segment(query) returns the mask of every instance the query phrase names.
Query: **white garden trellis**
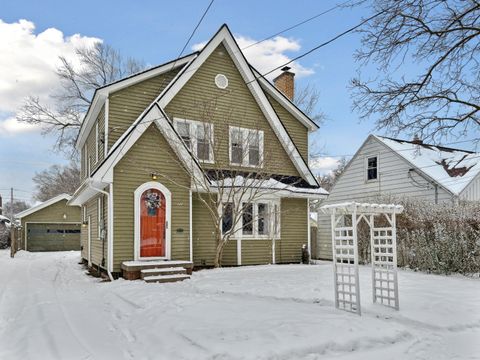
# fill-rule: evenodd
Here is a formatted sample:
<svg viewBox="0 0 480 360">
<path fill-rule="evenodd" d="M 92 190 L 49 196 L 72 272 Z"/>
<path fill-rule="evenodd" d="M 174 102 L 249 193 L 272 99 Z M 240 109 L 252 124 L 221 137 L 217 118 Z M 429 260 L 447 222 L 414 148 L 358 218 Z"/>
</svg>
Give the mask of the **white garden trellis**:
<svg viewBox="0 0 480 360">
<path fill-rule="evenodd" d="M 335 302 L 336 308 L 361 314 L 360 291 L 358 260 L 358 239 L 357 226 L 363 218 L 370 228 L 370 243 L 371 251 L 373 301 L 399 310 L 398 280 L 397 275 L 396 226 L 396 214 L 403 212 L 403 207 L 399 205 L 347 202 L 343 203 L 325 205 L 321 207 L 321 212 L 331 215 L 333 264 L 334 268 Z M 382 217 L 386 219 L 386 226 L 375 227 L 375 217 Z"/>
</svg>

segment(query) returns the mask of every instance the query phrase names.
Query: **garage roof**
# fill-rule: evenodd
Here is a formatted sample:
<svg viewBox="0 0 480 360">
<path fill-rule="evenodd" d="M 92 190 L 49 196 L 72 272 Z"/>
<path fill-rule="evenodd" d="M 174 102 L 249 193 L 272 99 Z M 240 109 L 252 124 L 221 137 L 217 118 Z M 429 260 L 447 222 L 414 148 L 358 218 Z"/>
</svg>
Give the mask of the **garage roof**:
<svg viewBox="0 0 480 360">
<path fill-rule="evenodd" d="M 36 212 L 62 200 L 70 200 L 71 196 L 65 193 L 58 195 L 57 196 L 46 201 L 36 205 L 19 213 L 14 216 L 19 219 L 20 219 Z"/>
</svg>

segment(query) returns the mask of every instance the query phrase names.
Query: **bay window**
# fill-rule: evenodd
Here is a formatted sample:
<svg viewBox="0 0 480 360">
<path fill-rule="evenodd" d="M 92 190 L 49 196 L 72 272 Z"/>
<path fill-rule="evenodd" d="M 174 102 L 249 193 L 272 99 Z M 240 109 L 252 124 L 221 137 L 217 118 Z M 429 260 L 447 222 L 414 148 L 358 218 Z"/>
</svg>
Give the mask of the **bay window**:
<svg viewBox="0 0 480 360">
<path fill-rule="evenodd" d="M 200 161 L 213 163 L 214 159 L 213 152 L 213 124 L 204 122 L 174 118 L 174 125 L 177 132 L 186 146 L 194 155 Z"/>
</svg>

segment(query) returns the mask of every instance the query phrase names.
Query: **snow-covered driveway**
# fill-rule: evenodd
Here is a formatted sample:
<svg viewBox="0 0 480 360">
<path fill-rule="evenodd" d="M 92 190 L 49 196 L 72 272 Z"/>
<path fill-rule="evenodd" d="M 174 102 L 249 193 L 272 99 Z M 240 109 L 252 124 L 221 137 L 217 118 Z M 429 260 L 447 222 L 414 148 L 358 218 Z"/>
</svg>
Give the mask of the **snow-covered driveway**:
<svg viewBox="0 0 480 360">
<path fill-rule="evenodd" d="M 102 283 L 83 274 L 78 253 L 19 253 L 15 259 L 10 259 L 7 251 L 0 251 L 0 359 L 287 359 L 480 359 L 480 280 L 460 277 L 446 277 L 401 271 L 399 277 L 401 311 L 397 312 L 371 303 L 370 268 L 362 268 L 361 275 L 363 315 L 359 316 L 335 310 L 333 306 L 333 280 L 331 263 L 309 266 L 295 265 L 234 268 L 196 272 L 191 279 L 182 283 L 164 284 L 149 284 L 119 280 L 112 283 Z"/>
</svg>

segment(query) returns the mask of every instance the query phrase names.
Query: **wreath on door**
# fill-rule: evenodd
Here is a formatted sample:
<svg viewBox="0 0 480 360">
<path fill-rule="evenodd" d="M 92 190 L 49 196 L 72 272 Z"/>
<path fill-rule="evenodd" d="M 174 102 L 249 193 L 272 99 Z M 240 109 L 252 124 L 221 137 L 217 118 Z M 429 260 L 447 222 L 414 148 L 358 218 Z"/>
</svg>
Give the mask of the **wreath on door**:
<svg viewBox="0 0 480 360">
<path fill-rule="evenodd" d="M 147 208 L 147 212 L 148 216 L 156 216 L 157 214 L 157 209 L 161 208 L 161 203 L 160 194 L 152 191 L 148 190 L 145 196 L 145 204 Z"/>
</svg>

